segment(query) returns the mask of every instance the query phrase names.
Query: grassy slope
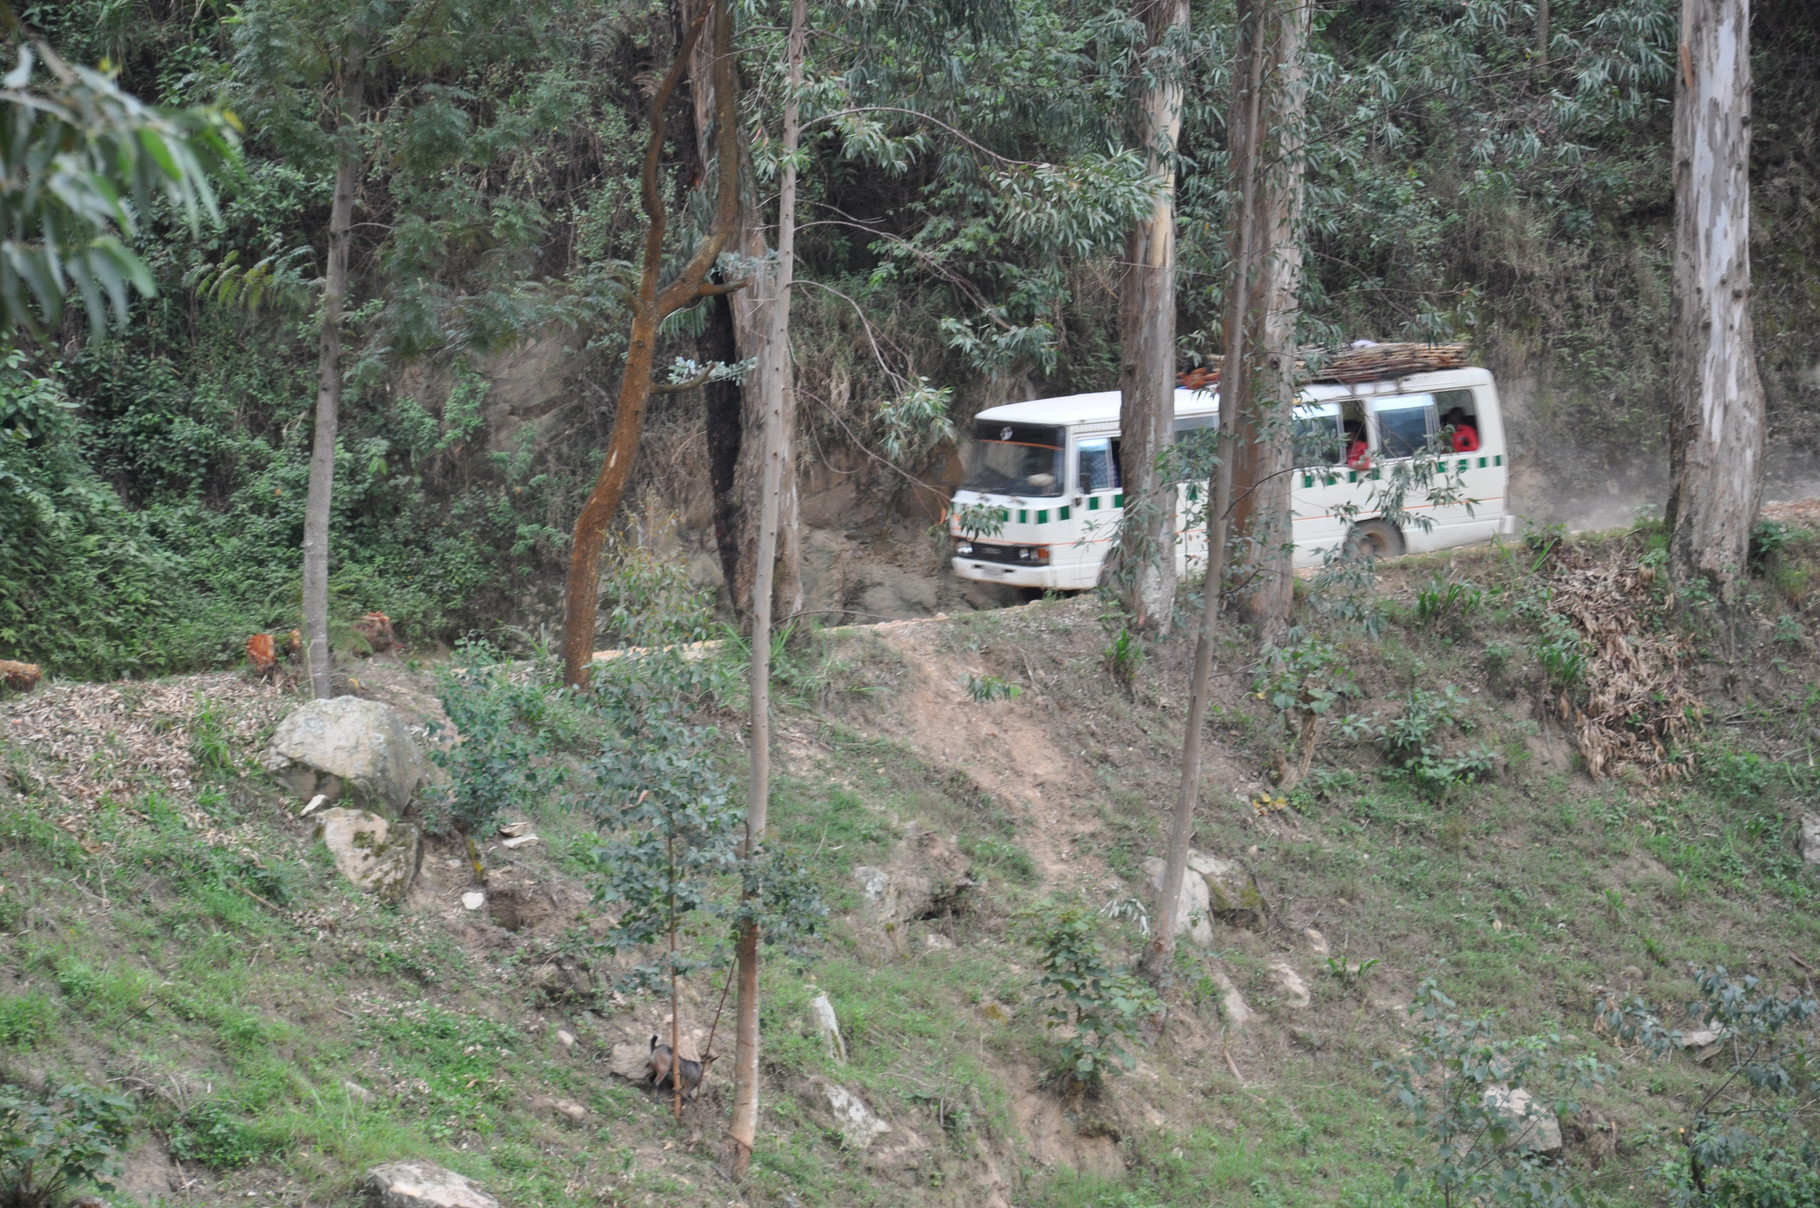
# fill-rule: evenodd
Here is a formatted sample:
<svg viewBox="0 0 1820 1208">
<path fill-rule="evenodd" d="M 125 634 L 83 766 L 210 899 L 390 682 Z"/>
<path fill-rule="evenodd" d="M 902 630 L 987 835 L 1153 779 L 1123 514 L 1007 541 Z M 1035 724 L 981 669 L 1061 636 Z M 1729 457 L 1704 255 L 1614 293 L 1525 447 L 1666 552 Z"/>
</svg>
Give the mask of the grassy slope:
<svg viewBox="0 0 1820 1208">
<path fill-rule="evenodd" d="M 813 966 L 771 968 L 766 1016 L 769 1095 L 751 1202 L 801 1205 L 1000 1204 L 1133 1208 L 1191 1202 L 1397 1204 L 1390 1177 L 1411 1139 L 1371 1068 L 1406 1045 L 1405 1003 L 1424 977 L 1513 1036 L 1555 1027 L 1615 1069 L 1568 1129 L 1574 1175 L 1616 1204 L 1661 1202 L 1657 1176 L 1702 1072 L 1684 1059 L 1651 1064 L 1598 1036 L 1588 1008 L 1603 989 L 1636 989 L 1666 1004 L 1691 997 L 1685 962 L 1717 963 L 1800 984 L 1820 960 L 1813 877 L 1792 854 L 1795 819 L 1815 803 L 1814 544 L 1800 542 L 1760 585 L 1765 623 L 1747 660 L 1701 672 L 1709 715 L 1694 780 L 1665 787 L 1585 779 L 1557 728 L 1539 722 L 1534 603 L 1543 584 L 1525 559 L 1489 553 L 1406 560 L 1383 576 L 1383 631 L 1333 630 L 1363 693 L 1345 708 L 1389 713 L 1408 686 L 1459 686 L 1466 726 L 1447 741 L 1495 747 L 1500 767 L 1489 780 L 1436 797 L 1385 766 L 1369 743 L 1324 742 L 1311 777 L 1281 811 L 1247 804 L 1280 733 L 1236 643 L 1221 650 L 1222 700 L 1196 846 L 1248 860 L 1270 909 L 1261 929 L 1216 928 L 1216 954 L 1183 953 L 1183 986 L 1159 1040 L 1100 1097 L 1068 1101 L 1045 1082 L 1057 1048 L 1032 997 L 1038 958 L 1027 937 L 1056 902 L 1143 894 L 1138 862 L 1160 848 L 1182 708 L 1187 643 L 1158 646 L 1129 694 L 1107 676 L 1092 600 L 1059 602 L 894 630 L 827 635 L 790 659 L 775 826 L 814 866 L 838 915 Z M 45 756 L 16 744 L 0 748 L 0 1069 L 15 1080 L 107 1079 L 138 1102 L 125 1202 L 340 1202 L 366 1164 L 394 1156 L 425 1156 L 472 1174 L 514 1205 L 730 1203 L 712 1159 L 728 1099 L 723 1069 L 679 1128 L 653 1100 L 605 1072 L 603 1048 L 663 1017 L 648 999 L 550 997 L 537 969 L 582 947 L 591 919 L 575 907 L 514 933 L 461 916 L 453 848 L 427 856 L 425 883 L 401 911 L 347 893 L 250 763 L 254 738 L 223 742 L 206 712 L 167 731 L 201 758 L 193 791 L 141 777 L 78 817 L 48 788 Z M 851 868 L 884 860 L 913 824 L 956 835 L 982 883 L 964 914 L 886 933 L 865 922 Z M 549 800 L 530 807 L 544 846 L 491 857 L 522 881 L 565 887 L 590 839 L 584 822 Z M 857 1088 L 896 1129 L 871 1157 L 845 1152 L 813 1079 Z M 1413 591 L 1444 570 L 1486 588 L 1481 605 L 1453 624 L 1418 616 Z M 811 1036 L 806 1004 L 819 988 L 839 1009 L 852 1060 L 834 1064 Z M 1224 1035 L 1209 977 L 1217 967 L 1236 982 L 1260 1019 Z M 1339 960 L 1380 962 L 1358 979 L 1334 977 L 1303 935 L 1321 929 Z M 1313 991 L 1313 1006 L 1291 1011 L 1270 968 L 1292 964 Z M 1016 699 L 976 702 L 961 685 L 970 674 L 1020 686 Z M 579 1125 L 535 1104 L 543 1095 L 588 1106 Z M 1106 942 L 1128 955 L 1140 939 L 1129 925 L 1106 923 Z"/>
</svg>

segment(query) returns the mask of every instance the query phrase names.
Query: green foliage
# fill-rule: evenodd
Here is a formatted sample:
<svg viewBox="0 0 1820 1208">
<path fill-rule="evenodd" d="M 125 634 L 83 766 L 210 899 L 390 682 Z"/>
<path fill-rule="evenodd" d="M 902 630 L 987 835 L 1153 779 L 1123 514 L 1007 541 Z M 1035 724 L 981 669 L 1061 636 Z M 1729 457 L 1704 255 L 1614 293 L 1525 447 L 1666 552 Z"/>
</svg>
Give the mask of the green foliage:
<svg viewBox="0 0 1820 1208">
<path fill-rule="evenodd" d="M 966 678 L 964 685 L 969 696 L 975 703 L 989 703 L 1002 700 L 1014 699 L 1020 695 L 1022 690 L 1018 685 L 1012 684 L 994 675 L 976 675 L 970 673 Z"/>
<path fill-rule="evenodd" d="M 109 320 L 126 323 L 130 291 L 150 297 L 156 289 L 146 263 L 126 242 L 140 232 L 142 220 L 162 206 L 181 214 L 193 231 L 218 213 L 211 176 L 231 172 L 237 164 L 235 118 L 219 109 L 170 110 L 148 106 L 122 90 L 105 72 L 67 64 L 46 45 L 17 45 L 17 62 L 0 83 L 0 212 L 0 327 L 10 336 L 21 328 L 42 336 L 56 331 L 68 296 L 75 295 L 97 335 Z"/>
<path fill-rule="evenodd" d="M 504 663 L 494 662 L 490 651 L 477 643 L 457 650 L 456 661 L 438 673 L 438 693 L 455 734 L 446 737 L 432 733 L 431 759 L 448 774 L 448 819 L 458 832 L 471 838 L 487 834 L 504 811 L 524 808 L 539 790 L 548 787 L 555 775 L 544 766 L 549 753 L 541 725 L 548 707 L 546 689 Z"/>
<path fill-rule="evenodd" d="M 1128 967 L 1109 964 L 1105 947 L 1098 937 L 1096 915 L 1078 907 L 1067 907 L 1044 915 L 1035 938 L 1043 970 L 1037 988 L 1047 1027 L 1062 1034 L 1060 1077 L 1071 1084 L 1095 1089 L 1107 1074 L 1128 1071 L 1136 1064 L 1130 1047 L 1136 1043 L 1142 1021 L 1160 1009 L 1154 991 Z"/>
<path fill-rule="evenodd" d="M 1567 617 L 1552 611 L 1542 617 L 1536 648 L 1536 656 L 1550 686 L 1558 692 L 1577 695 L 1583 691 L 1590 657 L 1590 650 L 1583 636 Z"/>
<path fill-rule="evenodd" d="M 1441 798 L 1457 787 L 1488 775 L 1496 766 L 1496 752 L 1482 745 L 1461 746 L 1452 740 L 1453 732 L 1470 730 L 1470 723 L 1461 713 L 1465 703 L 1457 688 L 1448 684 L 1439 692 L 1413 687 L 1405 694 L 1403 712 L 1387 719 L 1347 717 L 1340 728 L 1352 738 L 1375 735 L 1383 756 L 1425 793 Z"/>
<path fill-rule="evenodd" d="M 950 387 L 935 387 L 920 375 L 894 398 L 880 406 L 877 418 L 880 433 L 879 448 L 887 459 L 901 465 L 913 465 L 930 453 L 939 443 L 955 436 L 949 412 L 954 390 Z"/>
<path fill-rule="evenodd" d="M 169 1143 L 172 1156 L 178 1160 L 225 1171 L 244 1167 L 267 1156 L 268 1148 L 251 1121 L 245 1108 L 234 1102 L 212 1097 L 193 1103 L 180 1114 L 170 1130 Z"/>
<path fill-rule="evenodd" d="M 953 515 L 954 524 L 964 536 L 974 539 L 986 539 L 1000 535 L 1009 519 L 1009 512 L 1001 506 L 980 502 L 964 504 L 956 508 Z"/>
<path fill-rule="evenodd" d="M 56 1010 L 49 998 L 40 993 L 29 991 L 21 994 L 0 995 L 0 1049 L 31 1049 L 48 1037 L 57 1014 Z"/>
<path fill-rule="evenodd" d="M 1122 625 L 1102 652 L 1103 660 L 1114 681 L 1128 692 L 1133 690 L 1146 657 L 1146 651 L 1142 637 Z"/>
<path fill-rule="evenodd" d="M 1725 1057 L 1702 1082 L 1693 1101 L 1689 1123 L 1678 1133 L 1685 1147 L 1686 1165 L 1670 1173 L 1682 1203 L 1730 1208 L 1795 1208 L 1820 1199 L 1820 1150 L 1812 1136 L 1819 1119 L 1812 1094 L 1819 1085 L 1812 1023 L 1820 1013 L 1820 1002 L 1811 994 L 1776 987 L 1751 975 L 1734 978 L 1722 967 L 1692 969 L 1700 1000 L 1687 1006 L 1687 1015 L 1699 1028 L 1715 1032 Z M 1613 1033 L 1664 1057 L 1686 1042 L 1685 1032 L 1665 1026 L 1656 1007 L 1638 995 L 1624 999 L 1608 998 L 1599 1003 L 1600 1019 Z"/>
<path fill-rule="evenodd" d="M 1356 690 L 1355 680 L 1343 654 L 1329 639 L 1300 629 L 1292 633 L 1286 646 L 1267 644 L 1261 652 L 1253 680 L 1255 695 L 1277 711 L 1288 734 L 1299 734 L 1306 719 L 1324 716 Z"/>
<path fill-rule="evenodd" d="M 1584 1202 L 1564 1170 L 1548 1164 L 1524 1146 L 1524 1135 L 1547 1109 L 1561 1116 L 1579 1109 L 1573 1094 L 1603 1082 L 1604 1070 L 1594 1058 L 1562 1056 L 1562 1036 L 1553 1032 L 1510 1040 L 1498 1038 L 1492 1017 L 1464 1018 L 1431 978 L 1420 985 L 1409 1013 L 1417 1026 L 1408 1054 L 1393 1061 L 1373 1063 L 1392 1102 L 1411 1118 L 1419 1143 L 1396 1175 L 1396 1189 L 1426 1188 L 1448 1207 L 1477 1203 L 1543 1208 L 1563 1208 Z M 1503 1090 L 1530 1093 L 1529 1112 L 1519 1115 L 1500 1109 Z"/>
<path fill-rule="evenodd" d="M 1468 579 L 1438 574 L 1426 584 L 1418 588 L 1416 600 L 1416 618 L 1433 629 L 1457 634 L 1468 627 L 1472 619 L 1482 608 L 1485 597 L 1484 589 Z"/>
<path fill-rule="evenodd" d="M 9 1208 L 56 1208 L 70 1191 L 88 1183 L 109 1191 L 120 1171 L 120 1156 L 128 1136 L 131 1105 L 125 1098 L 84 1084 L 72 1083 L 33 1097 L 14 1085 L 0 1085 L 0 1203 Z"/>
</svg>

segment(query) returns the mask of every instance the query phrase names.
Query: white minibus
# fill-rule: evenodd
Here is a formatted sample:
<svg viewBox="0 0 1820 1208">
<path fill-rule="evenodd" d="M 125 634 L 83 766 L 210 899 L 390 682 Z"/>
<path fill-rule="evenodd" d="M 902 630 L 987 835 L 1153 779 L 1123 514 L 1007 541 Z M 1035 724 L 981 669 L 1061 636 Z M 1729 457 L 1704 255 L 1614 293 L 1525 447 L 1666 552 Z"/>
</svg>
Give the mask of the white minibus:
<svg viewBox="0 0 1820 1208">
<path fill-rule="evenodd" d="M 1296 470 L 1292 482 L 1294 564 L 1315 565 L 1344 543 L 1376 557 L 1449 548 L 1516 532 L 1516 517 L 1506 509 L 1507 453 L 1495 382 L 1483 368 L 1463 367 L 1350 384 L 1318 383 L 1302 387 L 1295 417 Z M 1035 400 L 991 408 L 977 415 L 965 453 L 965 478 L 948 511 L 955 573 L 963 578 L 1035 588 L 1078 590 L 1096 585 L 1123 507 L 1118 391 Z M 1402 502 L 1402 524 L 1382 515 L 1381 491 L 1395 462 L 1437 447 L 1447 450 L 1436 469 L 1447 474 L 1453 502 L 1413 490 Z M 1205 527 L 1197 502 L 1206 485 L 1203 479 L 1181 483 L 1177 518 L 1190 518 L 1177 543 L 1178 572 L 1205 558 Z M 1216 392 L 1176 389 L 1175 439 L 1181 443 L 1217 426 L 1219 402 Z"/>
</svg>

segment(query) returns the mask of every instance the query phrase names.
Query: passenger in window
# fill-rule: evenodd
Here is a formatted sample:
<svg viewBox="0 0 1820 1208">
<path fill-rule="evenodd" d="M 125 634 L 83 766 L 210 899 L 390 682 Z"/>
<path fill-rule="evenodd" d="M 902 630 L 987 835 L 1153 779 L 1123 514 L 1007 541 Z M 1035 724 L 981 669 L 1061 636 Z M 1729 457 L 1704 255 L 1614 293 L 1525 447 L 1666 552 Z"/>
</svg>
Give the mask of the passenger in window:
<svg viewBox="0 0 1820 1208">
<path fill-rule="evenodd" d="M 1354 469 L 1369 469 L 1369 450 L 1363 424 L 1356 420 L 1349 420 L 1344 423 L 1347 441 L 1345 459 L 1345 466 Z"/>
<path fill-rule="evenodd" d="M 1470 453 L 1478 450 L 1480 446 L 1479 438 L 1471 417 L 1467 416 L 1462 408 L 1456 407 L 1451 409 L 1442 416 L 1443 425 L 1451 429 L 1451 441 L 1453 452 Z"/>
</svg>

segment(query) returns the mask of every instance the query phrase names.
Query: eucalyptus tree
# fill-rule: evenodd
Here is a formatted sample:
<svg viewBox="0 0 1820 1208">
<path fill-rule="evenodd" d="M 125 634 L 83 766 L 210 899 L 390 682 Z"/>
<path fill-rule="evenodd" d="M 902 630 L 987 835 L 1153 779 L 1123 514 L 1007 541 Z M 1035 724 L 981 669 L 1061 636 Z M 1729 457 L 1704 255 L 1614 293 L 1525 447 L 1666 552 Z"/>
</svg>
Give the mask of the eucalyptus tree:
<svg viewBox="0 0 1820 1208">
<path fill-rule="evenodd" d="M 1135 141 L 1142 150 L 1153 195 L 1150 209 L 1131 229 L 1120 292 L 1120 404 L 1121 463 L 1127 512 L 1120 529 L 1120 578 L 1125 609 L 1139 633 L 1161 633 L 1169 628 L 1175 599 L 1176 484 L 1164 461 L 1173 439 L 1176 362 L 1176 161 L 1183 117 L 1183 45 L 1190 21 L 1189 0 L 1134 0 L 1134 19 L 1143 27 L 1143 50 L 1137 62 L 1141 79 L 1132 104 Z"/>
<path fill-rule="evenodd" d="M 1144 968 L 1153 979 L 1166 976 L 1172 961 L 1182 885 L 1200 790 L 1201 751 L 1219 616 L 1227 581 L 1228 514 L 1256 516 L 1250 537 L 1255 568 L 1280 567 L 1283 617 L 1286 621 L 1289 583 L 1288 443 L 1296 382 L 1296 308 L 1300 255 L 1296 225 L 1300 208 L 1302 85 L 1301 62 L 1312 7 L 1308 0 L 1239 0 L 1228 122 L 1228 165 L 1231 206 L 1229 273 L 1225 297 L 1225 357 L 1222 364 L 1220 441 L 1207 492 L 1208 558 L 1175 807 Z M 1233 506 L 1241 483 L 1246 510 Z"/>
<path fill-rule="evenodd" d="M 1750 306 L 1750 0 L 1684 0 L 1674 120 L 1675 257 L 1673 391 L 1670 425 L 1671 488 L 1665 513 L 1671 530 L 1669 572 L 1681 589 L 1700 588 L 1713 594 L 1728 613 L 1735 603 L 1761 501 L 1766 434 L 1764 396 L 1758 373 Z"/>
</svg>

